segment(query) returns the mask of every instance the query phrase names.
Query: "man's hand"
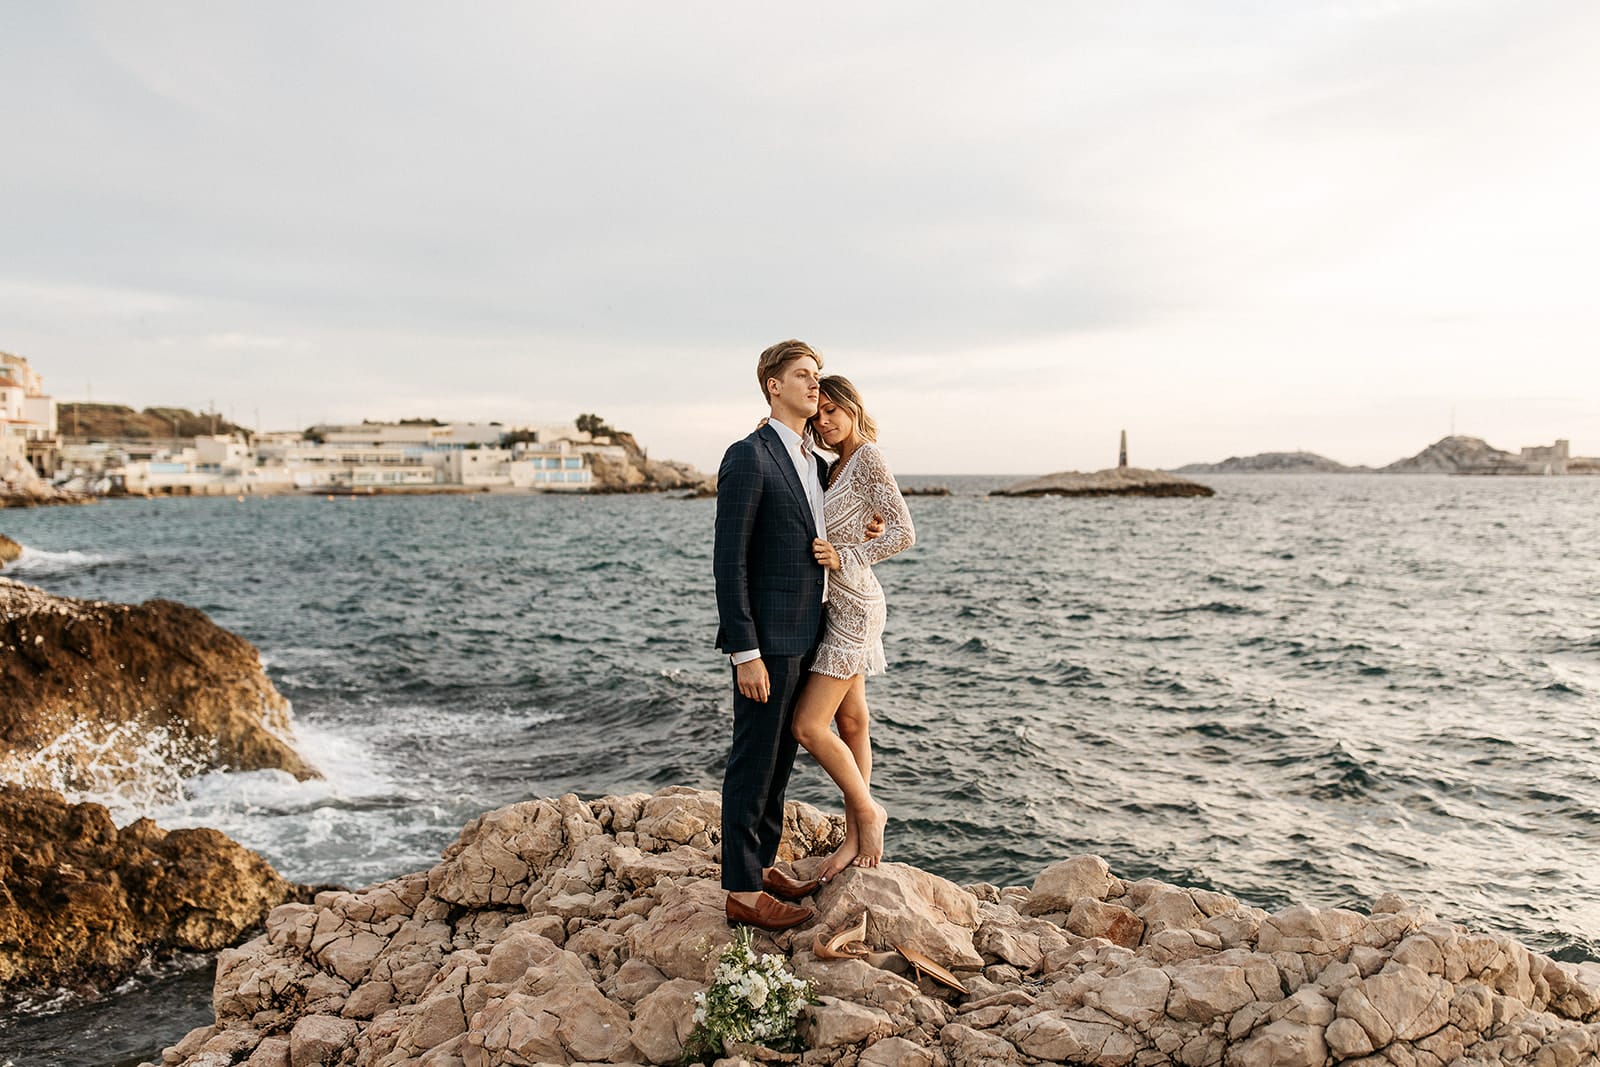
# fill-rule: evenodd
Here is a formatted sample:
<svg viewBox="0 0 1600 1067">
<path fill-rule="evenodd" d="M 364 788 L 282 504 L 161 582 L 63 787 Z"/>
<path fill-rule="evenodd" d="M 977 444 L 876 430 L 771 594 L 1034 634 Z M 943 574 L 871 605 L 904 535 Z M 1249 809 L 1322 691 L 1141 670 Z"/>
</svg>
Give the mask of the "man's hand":
<svg viewBox="0 0 1600 1067">
<path fill-rule="evenodd" d="M 881 514 L 874 514 L 871 520 L 865 528 L 865 539 L 870 540 L 875 539 L 883 534 L 885 530 L 885 522 Z"/>
<path fill-rule="evenodd" d="M 736 665 L 736 682 L 739 692 L 748 699 L 760 703 L 766 703 L 770 695 L 770 678 L 766 667 L 761 657 Z"/>
<path fill-rule="evenodd" d="M 832 572 L 841 568 L 841 562 L 837 550 L 830 542 L 820 539 L 813 539 L 813 552 L 816 562 Z"/>
</svg>

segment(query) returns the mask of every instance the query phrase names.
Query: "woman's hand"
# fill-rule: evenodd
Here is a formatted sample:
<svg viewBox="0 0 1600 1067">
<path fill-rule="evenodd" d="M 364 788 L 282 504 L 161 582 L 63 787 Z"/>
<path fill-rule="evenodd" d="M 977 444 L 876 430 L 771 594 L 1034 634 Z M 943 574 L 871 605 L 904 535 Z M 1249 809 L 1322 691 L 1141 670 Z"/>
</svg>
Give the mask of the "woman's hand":
<svg viewBox="0 0 1600 1067">
<path fill-rule="evenodd" d="M 766 426 L 770 422 L 770 417 L 762 417 L 756 425 L 755 429 L 758 430 Z"/>
<path fill-rule="evenodd" d="M 832 571 L 840 570 L 841 562 L 837 550 L 830 542 L 820 539 L 813 539 L 813 553 L 817 563 Z"/>
</svg>

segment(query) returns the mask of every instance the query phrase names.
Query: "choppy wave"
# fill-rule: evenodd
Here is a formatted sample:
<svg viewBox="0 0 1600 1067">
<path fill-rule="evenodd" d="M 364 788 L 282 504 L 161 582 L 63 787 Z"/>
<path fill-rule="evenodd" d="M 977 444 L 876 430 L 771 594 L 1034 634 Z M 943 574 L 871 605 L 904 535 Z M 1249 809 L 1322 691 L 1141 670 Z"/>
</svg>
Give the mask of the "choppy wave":
<svg viewBox="0 0 1600 1067">
<path fill-rule="evenodd" d="M 165 727 L 133 723 L 101 724 L 82 720 L 34 752 L 0 757 L 0 781 L 55 790 L 74 803 L 91 802 L 107 806 L 116 821 L 126 823 L 183 795 L 186 781 L 211 762 L 208 748 Z"/>
<path fill-rule="evenodd" d="M 119 558 L 109 554 L 76 550 L 52 551 L 33 548 L 24 545 L 18 558 L 6 565 L 2 573 L 5 577 L 31 581 L 71 573 L 91 571 L 117 563 Z"/>
</svg>

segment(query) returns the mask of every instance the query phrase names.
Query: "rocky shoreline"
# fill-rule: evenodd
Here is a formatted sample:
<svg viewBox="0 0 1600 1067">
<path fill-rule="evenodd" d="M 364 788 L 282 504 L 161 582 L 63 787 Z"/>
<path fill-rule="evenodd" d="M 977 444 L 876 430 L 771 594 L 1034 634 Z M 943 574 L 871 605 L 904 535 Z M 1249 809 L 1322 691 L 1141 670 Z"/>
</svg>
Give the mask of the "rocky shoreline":
<svg viewBox="0 0 1600 1067">
<path fill-rule="evenodd" d="M 262 858 L 213 829 L 163 830 L 145 818 L 118 831 L 105 807 L 91 803 L 72 804 L 53 791 L 0 783 L 0 950 L 0 1002 L 56 987 L 89 992 L 109 989 L 128 977 L 146 959 L 180 951 L 214 951 L 237 942 L 244 933 L 259 926 L 272 908 L 291 899 L 309 899 L 313 890 L 288 883 Z"/>
<path fill-rule="evenodd" d="M 106 991 L 129 976 L 143 960 L 177 951 L 215 951 L 261 923 L 270 908 L 309 893 L 285 881 L 260 857 L 212 829 L 164 831 L 146 818 L 119 829 L 101 804 L 70 802 L 66 795 L 104 795 L 129 787 L 148 796 L 156 770 L 175 788 L 181 777 L 214 769 L 278 769 L 303 779 L 318 773 L 294 748 L 289 705 L 264 674 L 256 648 L 188 606 L 159 600 L 133 605 L 72 599 L 0 577 L 0 1002 L 58 987 L 84 992 Z"/>
<path fill-rule="evenodd" d="M 1043 1063 L 1255 1067 L 1585 1063 L 1600 1053 L 1600 964 L 1556 962 L 1504 937 L 1466 930 L 1391 896 L 1372 902 L 1370 913 L 1296 906 L 1270 913 L 1220 893 L 1117 877 L 1095 856 L 1079 856 L 1051 865 L 1028 886 L 958 885 L 901 863 L 845 872 L 816 894 L 817 922 L 758 942 L 759 951 L 776 952 L 821 995 L 801 1016 L 804 1055 L 739 1046 L 718 1062 L 726 1067 L 760 1062 L 875 1067 L 975 1067 Z M 718 797 L 672 787 L 662 792 L 581 800 L 573 795 L 514 804 L 474 819 L 434 867 L 353 892 L 333 891 L 271 911 L 263 935 L 219 957 L 214 994 L 216 1020 L 163 1053 L 164 1067 L 329 1064 L 437 1067 L 573 1063 L 668 1064 L 679 1061 L 698 992 L 730 936 L 717 879 Z M 865 910 L 871 948 L 911 945 L 963 977 L 966 995 L 865 959 L 818 960 L 811 947 L 815 930 L 838 931 Z M 840 819 L 791 802 L 781 859 L 807 875 L 843 833 Z"/>
<path fill-rule="evenodd" d="M 43 481 L 31 481 L 12 488 L 0 485 L 0 508 L 23 508 L 45 506 L 86 504 L 95 502 L 95 497 L 59 488 Z"/>
</svg>

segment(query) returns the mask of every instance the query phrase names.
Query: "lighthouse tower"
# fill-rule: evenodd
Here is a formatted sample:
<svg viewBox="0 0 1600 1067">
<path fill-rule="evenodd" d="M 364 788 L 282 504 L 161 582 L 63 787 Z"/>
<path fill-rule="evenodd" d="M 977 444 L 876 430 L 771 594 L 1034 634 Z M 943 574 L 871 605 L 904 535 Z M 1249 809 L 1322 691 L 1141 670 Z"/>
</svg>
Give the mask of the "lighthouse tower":
<svg viewBox="0 0 1600 1067">
<path fill-rule="evenodd" d="M 1118 465 L 1119 469 L 1128 467 L 1127 431 L 1122 429 L 1121 434 L 1119 457 Z"/>
</svg>

